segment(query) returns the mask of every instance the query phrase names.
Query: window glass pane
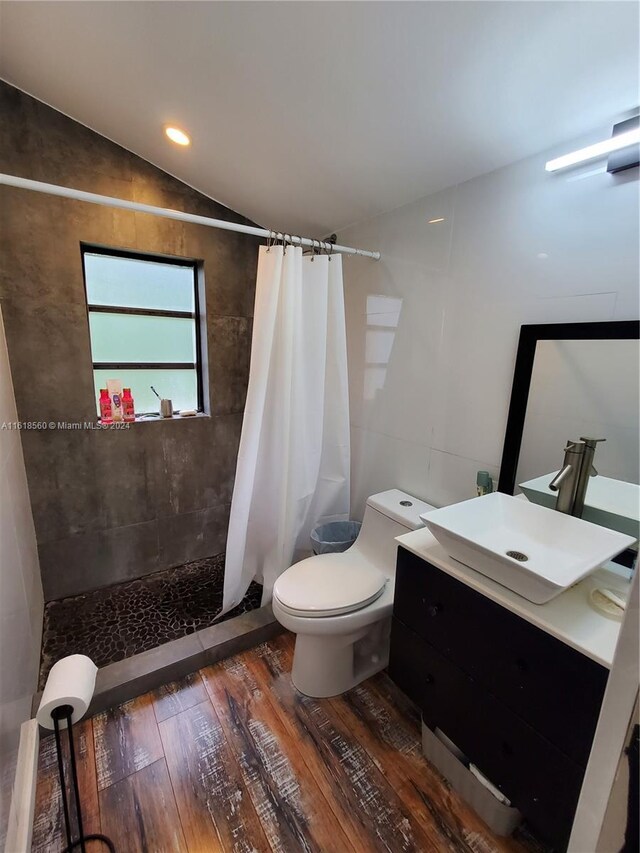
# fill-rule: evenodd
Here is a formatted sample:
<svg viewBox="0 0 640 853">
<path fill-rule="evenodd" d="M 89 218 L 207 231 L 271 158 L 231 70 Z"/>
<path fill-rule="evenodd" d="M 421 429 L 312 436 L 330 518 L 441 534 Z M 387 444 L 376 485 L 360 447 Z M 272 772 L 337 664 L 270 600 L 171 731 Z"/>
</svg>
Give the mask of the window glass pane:
<svg viewBox="0 0 640 853">
<path fill-rule="evenodd" d="M 152 260 L 140 260 L 84 252 L 84 261 L 87 295 L 89 304 L 185 311 L 194 312 L 194 278 L 193 267 L 168 264 Z"/>
<path fill-rule="evenodd" d="M 92 356 L 94 362 L 165 362 L 196 363 L 195 323 L 193 319 L 136 315 L 98 313 L 89 313 Z"/>
<path fill-rule="evenodd" d="M 155 412 L 159 412 L 159 399 L 151 392 L 151 384 L 161 396 L 172 400 L 174 411 L 185 409 L 197 409 L 197 378 L 196 371 L 183 369 L 173 370 L 94 370 L 94 380 L 97 410 L 99 415 L 99 389 L 107 387 L 107 379 L 116 379 L 122 381 L 122 387 L 131 387 L 136 414 Z"/>
</svg>

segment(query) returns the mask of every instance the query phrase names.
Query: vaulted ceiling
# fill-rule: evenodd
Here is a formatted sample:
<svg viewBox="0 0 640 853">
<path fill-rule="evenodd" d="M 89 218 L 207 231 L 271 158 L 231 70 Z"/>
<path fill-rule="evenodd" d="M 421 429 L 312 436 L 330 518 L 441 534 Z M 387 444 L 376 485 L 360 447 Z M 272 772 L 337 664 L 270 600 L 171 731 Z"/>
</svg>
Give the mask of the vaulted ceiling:
<svg viewBox="0 0 640 853">
<path fill-rule="evenodd" d="M 60 2 L 4 2 L 0 4 L 0 76 L 152 162 L 210 196 L 268 227 L 319 236 L 578 136 L 638 105 L 638 4 L 629 2 Z M 184 150 L 171 145 L 161 131 L 170 122 L 190 132 L 193 144 Z"/>
</svg>

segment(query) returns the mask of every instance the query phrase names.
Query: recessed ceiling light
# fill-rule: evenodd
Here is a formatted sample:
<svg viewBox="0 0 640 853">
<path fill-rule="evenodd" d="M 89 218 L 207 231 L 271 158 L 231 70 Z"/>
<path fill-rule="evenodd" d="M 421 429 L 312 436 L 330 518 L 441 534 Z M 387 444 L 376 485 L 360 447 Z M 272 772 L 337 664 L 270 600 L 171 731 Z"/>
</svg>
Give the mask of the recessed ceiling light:
<svg viewBox="0 0 640 853">
<path fill-rule="evenodd" d="M 173 142 L 184 147 L 190 145 L 191 140 L 187 134 L 178 128 L 172 126 L 165 127 L 165 135 Z"/>
<path fill-rule="evenodd" d="M 444 221 L 445 218 L 443 217 L 439 217 L 441 218 L 435 218 L 428 221 L 428 224 L 433 224 L 438 223 Z"/>
</svg>

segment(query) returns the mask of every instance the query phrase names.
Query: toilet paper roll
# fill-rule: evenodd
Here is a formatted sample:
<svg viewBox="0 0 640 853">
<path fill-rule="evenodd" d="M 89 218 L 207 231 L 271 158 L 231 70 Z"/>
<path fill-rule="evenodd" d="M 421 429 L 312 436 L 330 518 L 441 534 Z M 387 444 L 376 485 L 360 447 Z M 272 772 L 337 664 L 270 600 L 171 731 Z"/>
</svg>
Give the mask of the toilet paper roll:
<svg viewBox="0 0 640 853">
<path fill-rule="evenodd" d="M 75 654 L 63 658 L 54 664 L 49 674 L 42 696 L 36 718 L 39 725 L 47 729 L 54 729 L 54 724 L 51 714 L 56 708 L 65 705 L 73 707 L 72 723 L 75 723 L 83 717 L 88 708 L 94 692 L 97 668 L 91 659 L 85 655 Z M 60 721 L 60 728 L 66 728 L 66 721 Z"/>
</svg>

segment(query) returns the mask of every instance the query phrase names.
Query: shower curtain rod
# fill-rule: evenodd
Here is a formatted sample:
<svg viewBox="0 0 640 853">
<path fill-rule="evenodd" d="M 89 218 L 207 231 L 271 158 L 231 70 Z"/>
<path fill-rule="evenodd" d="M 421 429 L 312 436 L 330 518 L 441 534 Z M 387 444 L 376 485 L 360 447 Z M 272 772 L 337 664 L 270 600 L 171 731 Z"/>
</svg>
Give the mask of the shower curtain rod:
<svg viewBox="0 0 640 853">
<path fill-rule="evenodd" d="M 130 210 L 201 225 L 277 240 L 282 240 L 290 243 L 348 255 L 354 255 L 380 260 L 380 253 L 334 244 L 327 242 L 252 226 L 248 226 L 179 211 L 116 198 L 5 174 L 0 174 L 0 184 L 86 202 Z"/>
</svg>

